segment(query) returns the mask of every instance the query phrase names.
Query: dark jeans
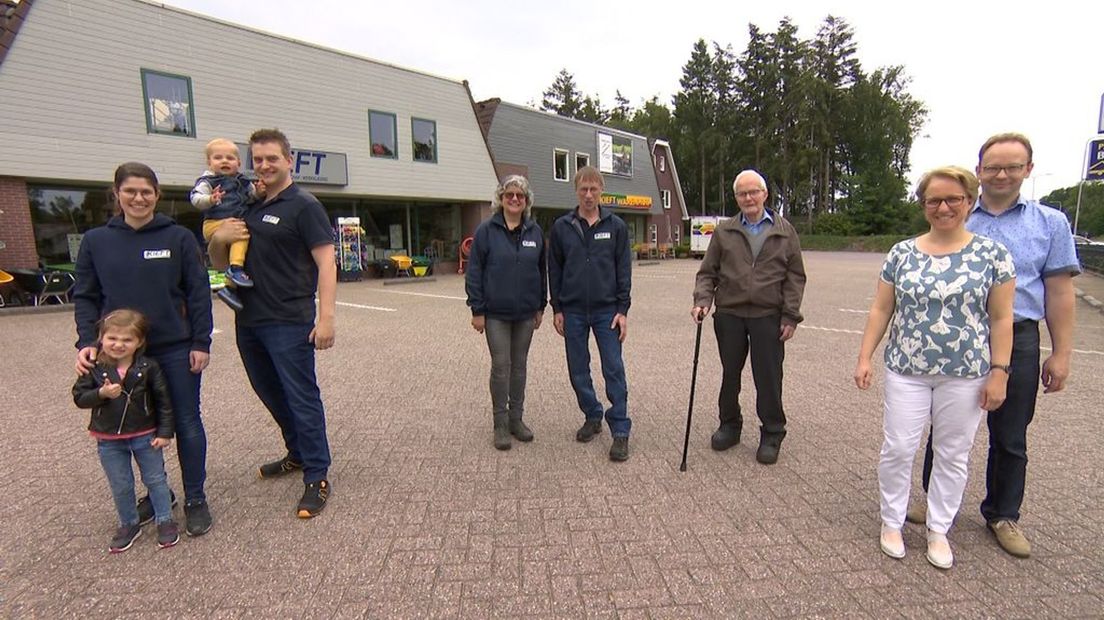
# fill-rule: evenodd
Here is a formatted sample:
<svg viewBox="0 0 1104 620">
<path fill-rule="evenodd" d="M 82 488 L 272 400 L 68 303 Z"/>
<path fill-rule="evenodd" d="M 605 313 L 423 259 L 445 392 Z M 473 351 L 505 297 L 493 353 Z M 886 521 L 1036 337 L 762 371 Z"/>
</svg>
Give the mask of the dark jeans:
<svg viewBox="0 0 1104 620">
<path fill-rule="evenodd" d="M 714 324 L 723 372 L 718 404 L 720 423 L 742 427 L 742 417 L 739 399 L 741 388 L 741 376 L 750 350 L 754 384 L 756 388 L 756 409 L 764 432 L 770 434 L 780 434 L 785 432 L 786 419 L 782 404 L 782 395 L 784 343 L 779 340 L 781 325 L 781 315 L 756 318 L 745 318 L 723 313 L 714 313 Z"/>
<path fill-rule="evenodd" d="M 326 433 L 325 416 L 315 372 L 315 347 L 307 338 L 314 326 L 310 324 L 269 324 L 250 327 L 237 326 L 236 331 L 238 350 L 252 387 L 281 429 L 289 459 L 303 464 L 303 480 L 307 484 L 326 479 L 331 460 Z"/>
<path fill-rule="evenodd" d="M 113 497 L 121 525 L 128 526 L 137 524 L 139 520 L 136 504 L 135 487 L 132 459 L 137 462 L 142 480 L 148 491 L 157 524 L 172 520 L 170 493 L 161 450 L 152 447 L 151 442 L 155 436 L 152 432 L 141 436 L 129 439 L 98 440 L 98 454 Z"/>
<path fill-rule="evenodd" d="M 986 476 L 986 496 L 979 509 L 987 522 L 1007 519 L 1018 522 L 1026 481 L 1027 449 L 1026 440 L 1027 427 L 1033 419 L 1040 378 L 1040 339 L 1038 321 L 1025 320 L 1014 323 L 1013 343 L 1006 399 L 1000 408 L 988 413 L 989 447 Z M 927 492 L 932 464 L 932 450 L 930 436 L 923 466 L 923 487 Z"/>
<path fill-rule="evenodd" d="M 509 415 L 510 419 L 519 419 L 523 418 L 527 367 L 527 357 L 534 330 L 534 320 L 509 321 L 487 318 L 485 322 L 485 333 L 491 357 L 490 391 L 492 400 L 493 413 L 496 417 Z"/>
<path fill-rule="evenodd" d="M 205 491 L 207 440 L 200 410 L 201 375 L 190 372 L 190 344 L 165 350 L 149 353 L 160 365 L 167 381 L 174 412 L 177 455 L 179 460 L 183 482 L 186 504 L 206 501 Z"/>
<path fill-rule="evenodd" d="M 564 336 L 569 376 L 580 408 L 587 420 L 601 420 L 603 415 L 602 405 L 597 399 L 592 380 L 590 366 L 589 333 L 593 332 L 597 343 L 606 390 L 606 396 L 612 405 L 604 412 L 612 437 L 629 437 L 631 430 L 631 421 L 627 412 L 627 384 L 622 356 L 622 349 L 618 331 L 610 328 L 615 312 L 587 314 L 564 313 Z"/>
</svg>

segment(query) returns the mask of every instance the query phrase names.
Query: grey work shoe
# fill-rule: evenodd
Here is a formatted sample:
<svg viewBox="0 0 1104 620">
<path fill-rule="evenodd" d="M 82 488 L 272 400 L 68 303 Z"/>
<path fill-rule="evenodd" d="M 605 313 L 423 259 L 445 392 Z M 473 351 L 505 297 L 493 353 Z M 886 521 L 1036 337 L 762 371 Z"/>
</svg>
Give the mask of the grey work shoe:
<svg viewBox="0 0 1104 620">
<path fill-rule="evenodd" d="M 629 457 L 629 437 L 615 437 L 609 452 L 609 457 L 611 461 L 626 461 Z"/>
<path fill-rule="evenodd" d="M 598 435 L 602 433 L 602 423 L 601 419 L 587 419 L 579 429 L 576 434 L 576 440 L 580 442 L 588 442 Z"/>
<path fill-rule="evenodd" d="M 531 442 L 534 438 L 532 431 L 524 423 L 520 417 L 518 418 L 511 418 L 509 422 L 509 433 L 518 440 L 524 442 Z"/>
<path fill-rule="evenodd" d="M 761 433 L 761 438 L 759 447 L 756 456 L 757 461 L 762 464 L 773 464 L 777 462 L 781 443 L 786 434 L 785 430 L 778 433 L 769 433 L 764 430 Z"/>
<path fill-rule="evenodd" d="M 505 414 L 494 414 L 494 447 L 498 450 L 509 450 L 512 445 L 510 433 L 510 427 L 507 418 Z"/>
<path fill-rule="evenodd" d="M 741 434 L 741 428 L 739 424 L 730 422 L 725 422 L 720 425 L 717 431 L 714 432 L 711 437 L 711 448 L 715 451 L 724 451 L 740 443 Z"/>
</svg>

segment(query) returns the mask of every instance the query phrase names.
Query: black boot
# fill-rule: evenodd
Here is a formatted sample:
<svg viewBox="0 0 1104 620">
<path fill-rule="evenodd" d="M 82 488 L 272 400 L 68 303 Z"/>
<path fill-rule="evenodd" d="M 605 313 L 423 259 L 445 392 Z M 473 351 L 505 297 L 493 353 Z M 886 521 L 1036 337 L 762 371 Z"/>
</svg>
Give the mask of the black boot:
<svg viewBox="0 0 1104 620">
<path fill-rule="evenodd" d="M 516 416 L 511 415 L 509 422 L 509 433 L 518 440 L 524 442 L 531 442 L 534 438 L 532 431 L 524 423 L 521 416 Z"/>
<path fill-rule="evenodd" d="M 711 438 L 711 446 L 714 451 L 724 451 L 738 444 L 741 438 L 741 425 L 736 422 L 722 422 L 717 431 L 714 432 Z"/>
<path fill-rule="evenodd" d="M 786 434 L 785 430 L 775 433 L 769 433 L 761 428 L 761 436 L 759 448 L 758 447 L 756 458 L 759 463 L 766 464 L 773 464 L 777 461 L 782 441 Z"/>
<path fill-rule="evenodd" d="M 512 446 L 508 419 L 506 413 L 498 414 L 494 414 L 494 445 L 497 450 L 509 450 Z"/>
</svg>

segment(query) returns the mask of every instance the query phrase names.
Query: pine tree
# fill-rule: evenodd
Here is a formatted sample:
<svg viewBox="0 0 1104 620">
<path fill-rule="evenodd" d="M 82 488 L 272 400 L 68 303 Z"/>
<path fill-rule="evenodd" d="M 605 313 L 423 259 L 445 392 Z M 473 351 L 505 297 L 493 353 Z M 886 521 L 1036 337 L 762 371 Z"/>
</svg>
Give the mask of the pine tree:
<svg viewBox="0 0 1104 620">
<path fill-rule="evenodd" d="M 544 91 L 540 109 L 544 111 L 551 111 L 559 115 L 573 118 L 577 117 L 584 103 L 582 96 L 576 85 L 573 75 L 564 68 L 559 73 L 550 87 Z"/>
</svg>

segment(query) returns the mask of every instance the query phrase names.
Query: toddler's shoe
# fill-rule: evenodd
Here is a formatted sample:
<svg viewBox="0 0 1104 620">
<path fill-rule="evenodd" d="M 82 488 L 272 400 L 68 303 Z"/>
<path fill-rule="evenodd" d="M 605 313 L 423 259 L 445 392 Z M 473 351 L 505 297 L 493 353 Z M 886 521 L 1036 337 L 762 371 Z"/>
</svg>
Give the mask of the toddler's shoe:
<svg viewBox="0 0 1104 620">
<path fill-rule="evenodd" d="M 243 266 L 231 265 L 225 272 L 226 277 L 237 287 L 250 288 L 254 286 L 253 281 L 249 275 L 245 273 Z"/>
<path fill-rule="evenodd" d="M 225 287 L 216 291 L 216 296 L 227 305 L 236 312 L 240 312 L 243 308 L 243 305 L 240 299 L 231 289 Z"/>
</svg>

